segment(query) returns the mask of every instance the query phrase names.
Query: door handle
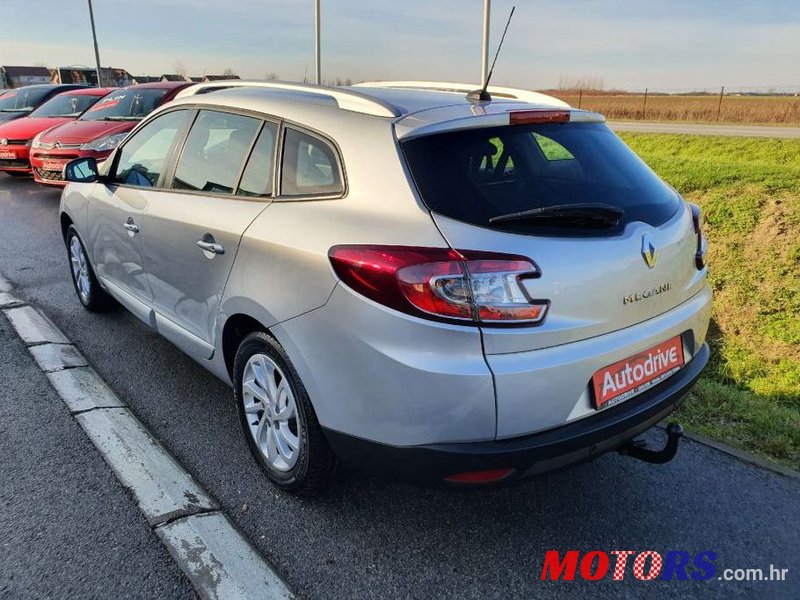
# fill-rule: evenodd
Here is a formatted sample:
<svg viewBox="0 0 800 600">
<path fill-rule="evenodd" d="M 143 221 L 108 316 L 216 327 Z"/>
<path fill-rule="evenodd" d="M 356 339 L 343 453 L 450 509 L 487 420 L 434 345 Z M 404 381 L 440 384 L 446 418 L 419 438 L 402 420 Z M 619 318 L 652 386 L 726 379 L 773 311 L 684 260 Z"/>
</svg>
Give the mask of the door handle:
<svg viewBox="0 0 800 600">
<path fill-rule="evenodd" d="M 202 239 L 197 241 L 197 246 L 201 248 L 202 250 L 210 252 L 214 254 L 224 254 L 224 246 L 221 244 L 215 242 L 214 238 L 210 234 L 206 234 Z"/>
<path fill-rule="evenodd" d="M 125 229 L 129 232 L 134 233 L 138 233 L 139 231 L 139 227 L 133 222 L 132 218 L 129 218 L 126 222 L 122 224 Z"/>
</svg>

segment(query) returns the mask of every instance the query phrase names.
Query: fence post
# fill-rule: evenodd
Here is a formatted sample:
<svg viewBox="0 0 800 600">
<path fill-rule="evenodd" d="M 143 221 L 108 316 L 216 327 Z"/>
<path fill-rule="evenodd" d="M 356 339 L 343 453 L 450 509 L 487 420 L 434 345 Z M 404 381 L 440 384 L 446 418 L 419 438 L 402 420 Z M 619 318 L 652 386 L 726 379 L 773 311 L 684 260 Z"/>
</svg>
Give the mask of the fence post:
<svg viewBox="0 0 800 600">
<path fill-rule="evenodd" d="M 719 122 L 721 115 L 721 109 L 724 93 L 725 88 L 726 87 L 722 86 L 719 98 L 718 106 L 717 119 Z"/>
<path fill-rule="evenodd" d="M 578 109 L 581 109 L 582 99 L 582 87 L 579 91 L 579 98 L 578 105 Z"/>
<path fill-rule="evenodd" d="M 646 88 L 645 91 L 644 96 L 643 109 L 642 116 L 643 120 L 646 119 L 646 110 L 648 94 L 649 88 Z"/>
</svg>

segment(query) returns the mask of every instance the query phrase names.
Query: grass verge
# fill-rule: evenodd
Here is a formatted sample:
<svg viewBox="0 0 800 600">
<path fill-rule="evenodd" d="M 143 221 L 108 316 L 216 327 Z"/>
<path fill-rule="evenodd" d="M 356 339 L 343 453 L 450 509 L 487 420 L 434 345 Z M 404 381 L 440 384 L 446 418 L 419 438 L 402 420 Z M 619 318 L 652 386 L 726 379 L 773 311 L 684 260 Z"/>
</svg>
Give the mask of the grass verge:
<svg viewBox="0 0 800 600">
<path fill-rule="evenodd" d="M 683 423 L 700 433 L 756 453 L 800 470 L 800 140 L 708 137 L 704 136 L 626 133 L 621 136 L 656 172 L 688 199 L 703 207 L 705 232 L 709 241 L 709 278 L 715 294 L 709 339 L 712 349 L 712 362 L 678 415 Z"/>
</svg>

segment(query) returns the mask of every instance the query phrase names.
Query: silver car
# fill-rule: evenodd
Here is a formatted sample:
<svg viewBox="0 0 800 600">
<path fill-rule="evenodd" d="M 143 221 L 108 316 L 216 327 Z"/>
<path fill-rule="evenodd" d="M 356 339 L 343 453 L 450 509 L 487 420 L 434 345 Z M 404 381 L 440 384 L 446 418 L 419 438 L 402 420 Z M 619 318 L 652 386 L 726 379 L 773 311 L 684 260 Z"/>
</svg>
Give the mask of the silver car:
<svg viewBox="0 0 800 600">
<path fill-rule="evenodd" d="M 492 100 L 476 100 L 467 85 L 447 83 L 383 82 L 336 89 L 279 83 L 226 82 L 194 86 L 144 120 L 100 167 L 89 157 L 66 166 L 60 218 L 78 299 L 91 311 L 109 308 L 112 298 L 233 387 L 244 434 L 253 455 L 275 486 L 301 494 L 323 488 L 338 461 L 382 470 L 418 482 L 455 487 L 513 482 L 616 450 L 652 462 L 665 462 L 676 452 L 679 427 L 670 428 L 667 447 L 656 451 L 631 440 L 669 415 L 688 392 L 708 360 L 707 332 L 711 299 L 699 210 L 666 185 L 607 128 L 601 115 L 572 108 L 550 96 L 504 88 L 489 88 Z"/>
</svg>

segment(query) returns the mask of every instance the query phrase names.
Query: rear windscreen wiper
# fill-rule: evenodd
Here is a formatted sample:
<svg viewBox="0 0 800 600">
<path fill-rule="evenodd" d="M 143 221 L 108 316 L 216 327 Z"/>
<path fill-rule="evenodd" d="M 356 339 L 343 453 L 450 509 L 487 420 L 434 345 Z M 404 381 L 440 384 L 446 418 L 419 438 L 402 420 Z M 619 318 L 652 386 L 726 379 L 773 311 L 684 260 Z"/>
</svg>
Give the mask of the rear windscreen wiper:
<svg viewBox="0 0 800 600">
<path fill-rule="evenodd" d="M 488 220 L 492 224 L 505 222 L 542 219 L 543 220 L 589 220 L 609 225 L 616 225 L 624 214 L 624 209 L 616 206 L 600 203 L 577 203 L 575 204 L 556 205 L 536 208 L 524 211 L 495 216 Z"/>
</svg>

